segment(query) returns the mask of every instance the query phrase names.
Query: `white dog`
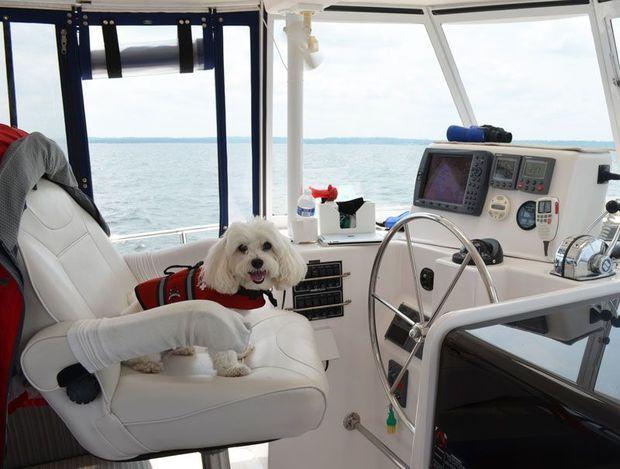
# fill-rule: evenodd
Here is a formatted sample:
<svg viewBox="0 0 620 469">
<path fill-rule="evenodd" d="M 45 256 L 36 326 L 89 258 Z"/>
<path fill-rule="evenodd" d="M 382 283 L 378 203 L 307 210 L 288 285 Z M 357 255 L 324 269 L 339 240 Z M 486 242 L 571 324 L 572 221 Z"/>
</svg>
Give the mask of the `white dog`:
<svg viewBox="0 0 620 469">
<path fill-rule="evenodd" d="M 223 294 L 236 294 L 241 288 L 249 290 L 268 290 L 272 288 L 285 290 L 299 283 L 306 276 L 306 264 L 287 238 L 280 234 L 273 223 L 256 217 L 247 223 L 236 222 L 231 224 L 222 238 L 209 250 L 200 275 L 201 288 L 207 287 Z M 243 376 L 249 374 L 250 368 L 241 361 L 252 349 L 251 347 L 242 357 L 233 351 L 210 352 L 214 368 L 220 376 Z M 145 356 L 128 361 L 124 363 L 140 372 L 155 373 L 161 371 L 163 367 L 161 359 Z M 193 346 L 174 350 L 175 354 L 190 355 L 194 353 Z"/>
</svg>

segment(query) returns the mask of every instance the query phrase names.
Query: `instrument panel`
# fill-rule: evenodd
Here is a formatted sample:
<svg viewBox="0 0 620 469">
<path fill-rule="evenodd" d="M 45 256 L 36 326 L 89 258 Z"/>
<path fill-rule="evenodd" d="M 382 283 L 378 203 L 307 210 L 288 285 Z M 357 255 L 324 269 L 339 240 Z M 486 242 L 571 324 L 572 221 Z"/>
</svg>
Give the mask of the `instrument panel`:
<svg viewBox="0 0 620 469">
<path fill-rule="evenodd" d="M 508 191 L 515 190 L 540 195 L 548 195 L 555 166 L 555 158 L 496 153 L 488 151 L 476 151 L 428 148 L 424 153 L 417 175 L 415 187 L 414 205 L 477 216 L 481 215 L 489 187 Z"/>
<path fill-rule="evenodd" d="M 592 148 L 563 148 L 513 145 L 434 143 L 425 150 L 416 177 L 412 212 L 429 212 L 443 215 L 458 225 L 471 239 L 490 237 L 497 239 L 508 256 L 552 262 L 551 255 L 562 238 L 586 229 L 584 225 L 596 208 L 604 205 L 608 184 L 598 183 L 599 166 L 608 164 L 612 157 L 608 150 Z M 439 228 L 421 225 L 413 236 L 419 241 L 437 245 L 460 247 L 450 234 Z M 557 201 L 559 210 L 546 219 L 544 224 L 537 224 L 537 202 L 543 199 Z"/>
</svg>

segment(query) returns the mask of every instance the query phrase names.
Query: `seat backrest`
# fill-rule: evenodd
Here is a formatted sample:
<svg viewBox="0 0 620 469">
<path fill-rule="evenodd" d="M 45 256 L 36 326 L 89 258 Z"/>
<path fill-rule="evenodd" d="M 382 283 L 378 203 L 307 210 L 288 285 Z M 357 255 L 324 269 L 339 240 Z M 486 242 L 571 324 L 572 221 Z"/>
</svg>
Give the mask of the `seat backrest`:
<svg viewBox="0 0 620 469">
<path fill-rule="evenodd" d="M 55 321 L 73 320 L 86 318 L 116 316 L 129 305 L 136 279 L 121 256 L 115 249 L 102 229 L 62 188 L 43 178 L 27 197 L 25 210 L 22 217 L 18 239 L 20 252 L 26 266 L 32 287 L 43 307 Z"/>
</svg>

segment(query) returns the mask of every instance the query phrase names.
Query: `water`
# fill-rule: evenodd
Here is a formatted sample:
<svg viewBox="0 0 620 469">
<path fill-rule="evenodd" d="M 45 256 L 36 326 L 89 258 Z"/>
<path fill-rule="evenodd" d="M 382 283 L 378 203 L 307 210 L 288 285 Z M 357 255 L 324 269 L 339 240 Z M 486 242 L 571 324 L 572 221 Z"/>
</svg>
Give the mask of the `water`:
<svg viewBox="0 0 620 469">
<path fill-rule="evenodd" d="M 219 203 L 216 143 L 178 141 L 174 142 L 91 143 L 91 162 L 95 200 L 114 235 L 219 223 Z M 378 207 L 408 207 L 412 202 L 416 171 L 423 153 L 429 142 L 388 144 L 346 142 L 342 143 L 313 143 L 304 145 L 304 186 L 326 187 L 329 183 L 338 187 L 340 200 L 362 196 L 377 203 Z M 228 144 L 229 216 L 231 220 L 243 220 L 251 216 L 251 148 L 248 142 Z M 286 213 L 286 143 L 273 143 L 272 188 L 273 214 Z M 159 248 L 178 244 L 178 237 L 173 236 L 128 243 L 121 247 L 124 251 Z M 620 197 L 620 182 L 610 182 L 608 197 Z M 580 145 L 612 147 L 608 142 L 579 142 Z M 215 231 L 193 236 L 189 239 L 215 235 Z M 551 143 L 576 145 L 574 142 L 544 142 Z"/>
</svg>

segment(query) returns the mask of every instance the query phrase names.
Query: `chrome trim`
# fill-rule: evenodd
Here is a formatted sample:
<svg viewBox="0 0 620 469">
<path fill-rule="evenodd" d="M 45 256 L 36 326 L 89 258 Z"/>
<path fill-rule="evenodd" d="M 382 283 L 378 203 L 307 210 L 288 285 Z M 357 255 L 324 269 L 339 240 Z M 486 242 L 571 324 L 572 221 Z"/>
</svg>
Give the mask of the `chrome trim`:
<svg viewBox="0 0 620 469">
<path fill-rule="evenodd" d="M 196 226 L 146 232 L 123 235 L 111 235 L 109 240 L 113 243 L 116 243 L 150 238 L 164 236 L 179 235 L 181 239 L 181 244 L 187 244 L 187 235 L 193 233 L 211 231 L 219 231 L 219 224 L 210 224 L 208 225 L 204 225 Z"/>
<path fill-rule="evenodd" d="M 345 272 L 345 273 L 337 275 L 325 276 L 319 277 L 305 278 L 300 281 L 300 283 L 312 281 L 323 280 L 329 279 L 342 278 L 348 277 L 352 274 L 349 272 Z"/>
<path fill-rule="evenodd" d="M 408 215 L 400 220 L 393 226 L 379 246 L 372 268 L 369 285 L 368 302 L 368 315 L 370 336 L 373 355 L 385 393 L 401 420 L 410 431 L 415 435 L 415 425 L 404 412 L 391 390 L 386 370 L 383 364 L 381 353 L 378 342 L 375 309 L 376 288 L 378 275 L 383 257 L 389 243 L 397 234 L 402 227 L 415 220 L 420 219 L 430 220 L 441 225 L 453 234 L 467 250 L 473 260 L 484 285 L 491 303 L 495 303 L 499 301 L 494 283 L 485 264 L 477 250 L 461 229 L 449 220 L 439 215 L 423 212 L 416 212 Z M 450 285 L 446 293 L 430 319 L 422 324 L 425 331 L 434 322 L 461 275 L 467 266 L 469 260 L 465 260 Z M 423 342 L 423 336 L 416 344 L 407 362 L 407 366 Z M 403 369 L 407 368 L 406 364 Z M 422 317 L 422 321 L 426 320 Z"/>
<path fill-rule="evenodd" d="M 409 466 L 384 443 L 369 430 L 361 424 L 361 419 L 358 413 L 353 412 L 348 414 L 343 421 L 343 426 L 349 431 L 357 430 L 359 432 L 378 449 L 400 469 L 410 469 Z"/>
<path fill-rule="evenodd" d="M 413 327 L 417 325 L 418 324 L 395 307 L 388 302 L 377 295 L 373 293 L 372 297 L 381 303 L 393 312 L 393 313 L 397 315 L 411 326 Z"/>
<path fill-rule="evenodd" d="M 345 300 L 344 302 L 333 304 L 316 306 L 312 307 L 300 308 L 285 308 L 286 311 L 301 312 L 302 312 L 321 309 L 326 309 L 331 307 L 346 306 L 348 305 L 353 301 L 349 299 L 350 300 Z"/>
<path fill-rule="evenodd" d="M 421 320 L 424 320 L 425 316 L 421 299 L 421 294 L 420 285 L 418 281 L 418 274 L 416 265 L 414 257 L 413 245 L 410 233 L 409 226 L 405 224 L 404 229 L 406 238 L 408 255 L 413 278 L 413 282 L 415 287 L 418 310 Z"/>
</svg>

